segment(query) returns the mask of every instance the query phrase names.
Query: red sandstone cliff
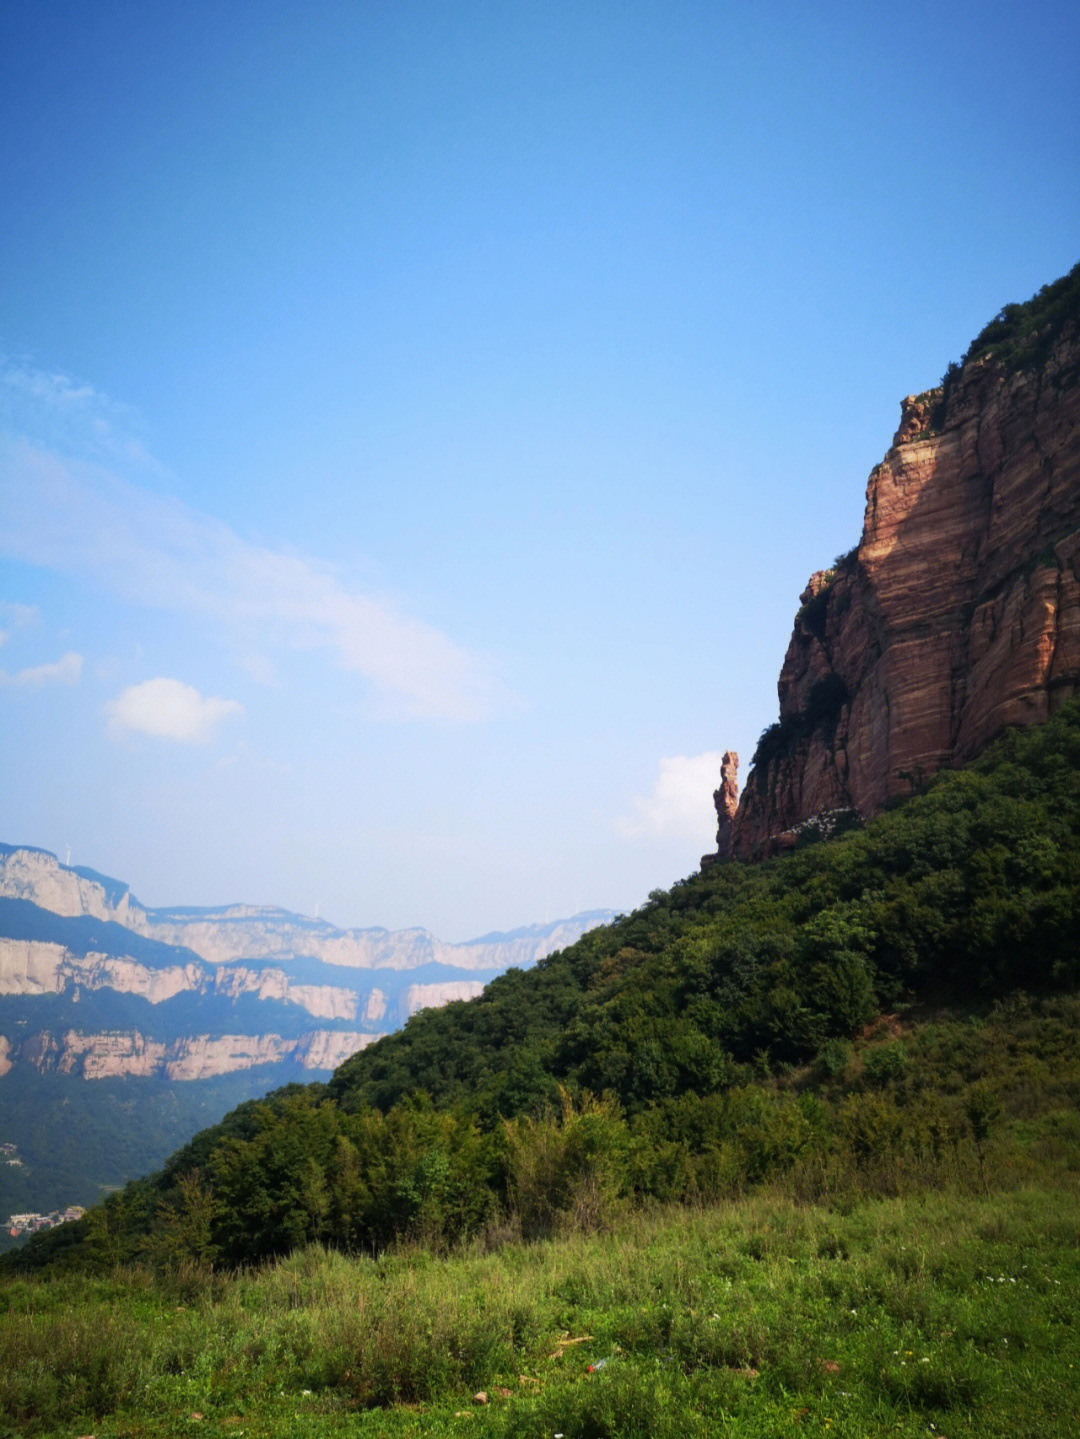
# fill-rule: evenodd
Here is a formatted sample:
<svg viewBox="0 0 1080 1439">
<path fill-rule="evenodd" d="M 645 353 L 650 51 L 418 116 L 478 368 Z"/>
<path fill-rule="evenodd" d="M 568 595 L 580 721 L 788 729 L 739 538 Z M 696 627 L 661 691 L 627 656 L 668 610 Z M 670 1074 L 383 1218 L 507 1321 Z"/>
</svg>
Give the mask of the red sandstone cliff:
<svg viewBox="0 0 1080 1439">
<path fill-rule="evenodd" d="M 779 680 L 780 721 L 763 735 L 732 826 L 732 852 L 746 859 L 768 853 L 791 828 L 826 810 L 854 809 L 866 817 L 940 767 L 973 758 L 1004 726 L 1039 722 L 1080 689 L 1080 266 L 1045 292 L 1059 295 L 1048 323 L 1031 328 L 1031 307 L 1007 306 L 940 390 L 903 400 L 901 425 L 887 455 L 869 476 L 862 540 L 833 570 L 814 574 L 803 596 Z M 1004 331 L 1008 343 L 979 343 Z"/>
</svg>

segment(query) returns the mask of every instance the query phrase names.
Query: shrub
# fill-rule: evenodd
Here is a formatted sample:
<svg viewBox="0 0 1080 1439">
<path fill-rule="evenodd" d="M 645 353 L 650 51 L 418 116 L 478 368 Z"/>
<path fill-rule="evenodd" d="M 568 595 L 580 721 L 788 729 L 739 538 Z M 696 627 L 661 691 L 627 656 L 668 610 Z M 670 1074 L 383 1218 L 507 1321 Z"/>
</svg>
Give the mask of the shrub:
<svg viewBox="0 0 1080 1439">
<path fill-rule="evenodd" d="M 567 1228 L 589 1232 L 604 1227 L 616 1212 L 623 1192 L 628 1144 L 627 1126 L 612 1103 L 585 1095 L 577 1105 L 564 1089 L 561 1115 L 548 1114 L 505 1122 L 507 1190 L 508 1203 L 524 1238 L 543 1237 Z"/>
</svg>

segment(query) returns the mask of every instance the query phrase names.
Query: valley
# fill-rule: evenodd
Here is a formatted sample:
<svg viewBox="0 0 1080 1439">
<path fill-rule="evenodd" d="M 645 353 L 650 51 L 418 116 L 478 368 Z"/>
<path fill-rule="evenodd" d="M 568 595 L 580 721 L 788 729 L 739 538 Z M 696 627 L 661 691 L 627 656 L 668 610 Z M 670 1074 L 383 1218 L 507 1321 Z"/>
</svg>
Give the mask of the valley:
<svg viewBox="0 0 1080 1439">
<path fill-rule="evenodd" d="M 270 907 L 147 910 L 124 884 L 36 849 L 0 844 L 0 1141 L 19 1146 L 21 1164 L 0 1166 L 0 1221 L 9 1214 L 93 1203 L 104 1192 L 159 1164 L 192 1134 L 241 1103 L 295 1080 L 326 1079 L 344 1060 L 426 1008 L 474 997 L 490 979 L 512 965 L 527 966 L 611 916 L 603 911 L 451 945 L 423 931 L 348 930 Z M 11 1232 L 0 1234 L 0 1248 L 12 1242 Z"/>
</svg>

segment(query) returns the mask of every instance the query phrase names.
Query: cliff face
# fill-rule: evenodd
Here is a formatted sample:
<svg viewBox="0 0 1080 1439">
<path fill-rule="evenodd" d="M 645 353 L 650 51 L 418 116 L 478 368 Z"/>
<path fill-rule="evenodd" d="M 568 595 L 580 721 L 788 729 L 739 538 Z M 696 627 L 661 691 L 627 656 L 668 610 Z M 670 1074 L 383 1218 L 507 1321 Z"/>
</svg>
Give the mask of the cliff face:
<svg viewBox="0 0 1080 1439">
<path fill-rule="evenodd" d="M 135 1030 L 87 1034 L 70 1028 L 57 1034 L 43 1031 L 28 1038 L 12 1056 L 42 1073 L 56 1072 L 89 1080 L 130 1076 L 185 1081 L 205 1079 L 263 1066 L 297 1065 L 304 1069 L 331 1070 L 378 1036 L 345 1031 L 314 1031 L 292 1039 L 273 1034 L 253 1035 L 190 1035 L 167 1042 L 150 1038 Z"/>
<path fill-rule="evenodd" d="M 478 994 L 486 981 L 513 963 L 525 966 L 573 940 L 605 915 L 582 916 L 456 945 L 442 943 L 425 931 L 346 930 L 276 908 L 237 906 L 214 910 L 146 910 L 125 886 L 92 871 L 67 867 L 46 851 L 0 845 L 0 1077 L 11 1075 L 7 1085 L 29 1082 L 29 1070 L 92 1079 L 132 1076 L 192 1080 L 277 1065 L 279 1081 L 294 1077 L 296 1067 L 327 1071 L 419 1010 Z"/>
<path fill-rule="evenodd" d="M 1074 299 L 1070 310 L 1003 356 L 993 345 L 978 352 L 947 378 L 946 388 L 903 400 L 901 425 L 886 456 L 869 477 L 861 542 L 834 570 L 814 574 L 805 589 L 779 680 L 780 721 L 762 736 L 733 824 L 732 852 L 753 859 L 790 840 L 793 828 L 824 812 L 855 809 L 865 818 L 939 768 L 972 759 L 1004 726 L 1039 722 L 1080 689 L 1080 319 Z M 1074 297 L 1080 289 L 1080 267 L 1068 278 Z M 1010 306 L 1001 315 L 1023 317 L 1025 307 Z"/>
</svg>

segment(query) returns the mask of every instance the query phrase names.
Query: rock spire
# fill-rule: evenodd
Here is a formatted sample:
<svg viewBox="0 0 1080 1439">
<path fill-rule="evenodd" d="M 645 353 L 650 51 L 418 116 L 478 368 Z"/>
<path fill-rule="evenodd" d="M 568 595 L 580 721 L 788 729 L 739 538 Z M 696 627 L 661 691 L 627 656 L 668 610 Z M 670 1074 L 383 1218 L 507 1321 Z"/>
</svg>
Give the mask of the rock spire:
<svg viewBox="0 0 1080 1439">
<path fill-rule="evenodd" d="M 722 758 L 720 787 L 714 793 L 713 797 L 718 819 L 717 838 L 717 858 L 723 860 L 731 859 L 733 851 L 733 827 L 738 807 L 738 772 L 739 758 L 737 752 L 730 750 L 724 753 Z"/>
</svg>

